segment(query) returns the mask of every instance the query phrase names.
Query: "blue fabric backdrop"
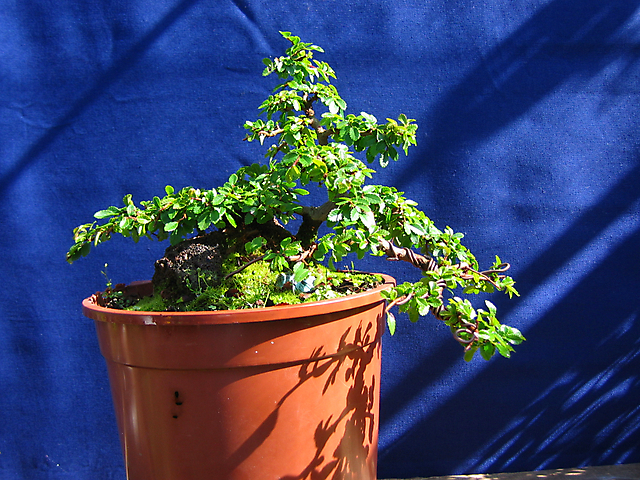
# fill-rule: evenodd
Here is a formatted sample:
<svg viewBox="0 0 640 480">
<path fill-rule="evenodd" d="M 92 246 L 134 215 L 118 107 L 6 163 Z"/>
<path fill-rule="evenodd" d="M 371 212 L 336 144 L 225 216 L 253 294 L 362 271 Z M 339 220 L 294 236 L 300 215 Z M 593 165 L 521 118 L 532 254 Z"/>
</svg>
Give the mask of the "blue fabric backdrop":
<svg viewBox="0 0 640 480">
<path fill-rule="evenodd" d="M 512 358 L 465 364 L 446 327 L 427 317 L 414 326 L 402 321 L 395 336 L 384 338 L 379 474 L 380 478 L 505 471 L 640 462 L 640 132 L 638 122 L 640 83 L 640 1 L 634 0 L 314 0 L 166 0 L 22 1 L 0 0 L 0 279 L 0 479 L 125 479 L 105 369 L 90 322 L 80 314 L 80 300 L 104 286 L 101 269 L 109 261 L 109 276 L 119 282 L 148 278 L 165 245 L 146 241 L 134 246 L 118 238 L 71 267 L 63 260 L 74 227 L 131 192 L 138 201 L 163 192 L 164 185 L 215 187 L 238 167 L 262 157 L 260 148 L 242 141 L 244 120 L 253 118 L 274 83 L 261 77 L 262 57 L 279 54 L 286 47 L 277 30 L 289 30 L 323 47 L 338 76 L 336 84 L 354 114 L 364 110 L 380 118 L 405 113 L 419 122 L 419 144 L 407 158 L 385 170 L 381 178 L 420 203 L 436 223 L 467 233 L 467 243 L 487 265 L 496 253 L 509 262 L 523 297 L 512 303 L 496 297 L 504 321 L 519 327 L 529 339 Z M 364 267 L 380 271 L 390 265 L 373 258 Z M 413 275 L 409 269 L 392 265 L 400 279 Z"/>
</svg>

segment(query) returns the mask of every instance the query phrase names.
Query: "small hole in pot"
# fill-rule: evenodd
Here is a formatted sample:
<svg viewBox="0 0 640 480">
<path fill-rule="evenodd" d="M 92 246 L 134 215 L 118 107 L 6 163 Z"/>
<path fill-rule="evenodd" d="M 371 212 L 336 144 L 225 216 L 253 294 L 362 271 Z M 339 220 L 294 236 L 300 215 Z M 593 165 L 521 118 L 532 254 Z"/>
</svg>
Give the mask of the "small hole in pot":
<svg viewBox="0 0 640 480">
<path fill-rule="evenodd" d="M 176 419 L 179 417 L 177 415 L 173 415 L 173 418 Z"/>
</svg>

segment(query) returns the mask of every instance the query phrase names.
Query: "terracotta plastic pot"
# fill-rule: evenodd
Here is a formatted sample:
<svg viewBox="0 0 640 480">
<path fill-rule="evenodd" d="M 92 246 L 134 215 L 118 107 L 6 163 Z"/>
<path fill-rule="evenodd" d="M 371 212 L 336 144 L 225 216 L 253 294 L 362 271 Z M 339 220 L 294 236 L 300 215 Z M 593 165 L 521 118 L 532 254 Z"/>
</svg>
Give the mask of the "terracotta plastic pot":
<svg viewBox="0 0 640 480">
<path fill-rule="evenodd" d="M 95 321 L 101 351 L 106 360 L 128 480 L 172 480 L 341 479 L 376 480 L 380 369 L 380 341 L 384 328 L 384 302 L 379 293 L 393 284 L 392 277 L 385 277 L 385 284 L 371 291 L 343 298 L 293 306 L 281 306 L 250 310 L 176 313 L 130 312 L 99 307 L 90 298 L 83 301 L 83 314 Z M 133 288 L 150 289 L 150 282 L 141 282 Z"/>
</svg>

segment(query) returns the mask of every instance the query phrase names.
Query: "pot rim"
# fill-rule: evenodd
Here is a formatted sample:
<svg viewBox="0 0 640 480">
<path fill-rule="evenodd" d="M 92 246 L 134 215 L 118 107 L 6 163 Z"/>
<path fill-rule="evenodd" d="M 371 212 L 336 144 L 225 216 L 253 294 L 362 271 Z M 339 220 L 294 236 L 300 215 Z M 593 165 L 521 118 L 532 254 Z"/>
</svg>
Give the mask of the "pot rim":
<svg viewBox="0 0 640 480">
<path fill-rule="evenodd" d="M 82 311 L 84 316 L 97 321 L 122 324 L 155 325 L 195 325 L 245 323 L 272 321 L 321 315 L 356 308 L 375 303 L 384 302 L 380 295 L 382 291 L 391 289 L 396 283 L 394 278 L 385 274 L 375 274 L 383 277 L 383 283 L 377 287 L 360 293 L 337 298 L 291 305 L 284 305 L 246 309 L 207 311 L 175 312 L 157 312 L 118 310 L 100 306 L 95 303 L 95 295 L 84 299 L 82 303 Z M 150 281 L 132 282 L 132 285 L 142 285 L 150 283 Z"/>
</svg>

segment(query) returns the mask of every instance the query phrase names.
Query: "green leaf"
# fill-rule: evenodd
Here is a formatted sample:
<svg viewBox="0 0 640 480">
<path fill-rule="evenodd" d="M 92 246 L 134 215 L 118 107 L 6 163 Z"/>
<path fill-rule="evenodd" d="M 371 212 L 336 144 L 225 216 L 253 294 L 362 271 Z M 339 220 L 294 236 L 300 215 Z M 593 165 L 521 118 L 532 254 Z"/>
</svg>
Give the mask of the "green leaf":
<svg viewBox="0 0 640 480">
<path fill-rule="evenodd" d="M 494 316 L 495 316 L 497 312 L 497 308 L 496 307 L 493 303 L 488 300 L 485 300 L 485 303 L 488 308 L 491 315 Z"/>
<path fill-rule="evenodd" d="M 261 248 L 266 242 L 266 241 L 262 236 L 254 238 L 251 242 L 247 242 L 245 245 L 245 250 L 246 250 L 248 254 L 252 254 Z"/>
<path fill-rule="evenodd" d="M 281 256 L 276 256 L 273 260 L 270 266 L 272 270 L 277 271 L 281 271 L 287 269 L 289 265 L 285 258 Z"/>
<path fill-rule="evenodd" d="M 352 127 L 351 126 L 348 130 L 348 137 L 351 139 L 351 143 L 355 143 L 360 137 L 360 133 L 356 128 Z"/>
<path fill-rule="evenodd" d="M 86 257 L 89 253 L 91 248 L 91 244 L 90 243 L 86 243 L 80 248 L 79 252 L 82 257 Z"/>
<path fill-rule="evenodd" d="M 477 349 L 477 347 L 473 347 L 465 351 L 464 355 L 464 359 L 466 362 L 470 362 L 472 360 L 475 353 Z"/>
<path fill-rule="evenodd" d="M 165 188 L 165 191 L 167 195 L 172 195 L 174 193 L 174 189 L 171 185 L 167 185 Z"/>
<path fill-rule="evenodd" d="M 237 228 L 237 223 L 233 216 L 226 212 L 225 213 L 225 217 L 230 224 L 233 228 Z"/>
<path fill-rule="evenodd" d="M 389 331 L 392 336 L 395 334 L 396 328 L 396 321 L 395 317 L 391 312 L 387 312 L 387 326 L 388 324 Z"/>
<path fill-rule="evenodd" d="M 309 275 L 310 273 L 303 262 L 298 262 L 293 266 L 294 278 L 295 282 L 301 282 L 306 279 Z"/>
<path fill-rule="evenodd" d="M 498 350 L 498 351 L 502 356 L 506 358 L 510 358 L 510 353 L 513 349 L 507 345 L 506 345 L 499 343 L 496 346 Z"/>
<path fill-rule="evenodd" d="M 376 125 L 377 124 L 377 120 L 376 117 L 365 112 L 361 112 L 360 114 L 370 126 Z"/>
<path fill-rule="evenodd" d="M 415 323 L 419 320 L 420 316 L 420 315 L 415 307 L 415 303 L 408 311 L 410 322 Z"/>
<path fill-rule="evenodd" d="M 199 217 L 198 222 L 198 229 L 202 231 L 206 230 L 211 224 L 211 217 L 210 213 L 206 212 Z"/>
<path fill-rule="evenodd" d="M 116 207 L 112 206 L 105 210 L 101 210 L 97 212 L 94 214 L 94 218 L 99 219 L 103 219 L 108 217 L 113 216 L 118 214 L 120 210 Z"/>
<path fill-rule="evenodd" d="M 167 232 L 171 232 L 175 231 L 178 227 L 179 226 L 179 222 L 169 222 L 164 226 L 164 230 Z"/>
<path fill-rule="evenodd" d="M 178 232 L 177 230 L 171 233 L 169 239 L 172 246 L 176 245 L 182 241 L 182 237 Z"/>
<path fill-rule="evenodd" d="M 495 352 L 495 347 L 494 345 L 489 343 L 490 344 L 483 344 L 480 350 L 481 355 L 483 359 L 487 360 L 491 359 Z"/>
<path fill-rule="evenodd" d="M 526 340 L 522 333 L 517 328 L 506 325 L 500 325 L 500 332 L 505 339 L 510 343 L 515 344 L 519 344 Z"/>
<path fill-rule="evenodd" d="M 415 299 L 416 301 L 416 305 L 420 316 L 426 316 L 430 311 L 430 306 L 427 300 L 420 297 L 419 297 Z"/>
<path fill-rule="evenodd" d="M 300 170 L 297 165 L 293 165 L 292 167 L 287 170 L 285 177 L 287 182 L 288 182 L 292 183 L 297 181 L 300 177 Z"/>
<path fill-rule="evenodd" d="M 367 229 L 371 232 L 375 229 L 376 224 L 375 220 L 375 216 L 371 210 L 365 209 L 367 210 L 363 210 L 362 214 L 360 215 L 360 219 Z"/>
<path fill-rule="evenodd" d="M 131 219 L 127 217 L 125 217 L 120 220 L 119 225 L 120 229 L 125 233 L 132 227 L 133 223 Z"/>
</svg>

